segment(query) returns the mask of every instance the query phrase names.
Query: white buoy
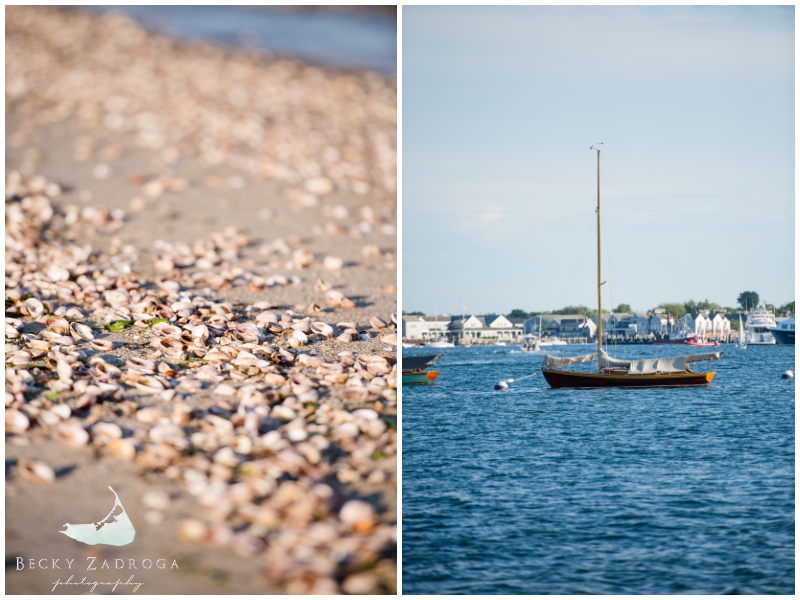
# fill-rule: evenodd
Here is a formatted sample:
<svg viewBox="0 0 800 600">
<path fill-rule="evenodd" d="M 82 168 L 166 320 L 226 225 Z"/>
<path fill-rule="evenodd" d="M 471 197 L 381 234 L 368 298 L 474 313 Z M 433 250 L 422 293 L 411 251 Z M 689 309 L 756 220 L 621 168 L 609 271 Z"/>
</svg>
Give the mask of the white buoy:
<svg viewBox="0 0 800 600">
<path fill-rule="evenodd" d="M 504 380 L 502 380 L 495 384 L 494 389 L 494 390 L 498 390 L 503 391 L 508 390 L 508 383 Z"/>
<path fill-rule="evenodd" d="M 788 370 L 784 372 L 781 377 L 783 379 L 793 379 L 794 376 L 792 371 L 790 370 Z"/>
</svg>

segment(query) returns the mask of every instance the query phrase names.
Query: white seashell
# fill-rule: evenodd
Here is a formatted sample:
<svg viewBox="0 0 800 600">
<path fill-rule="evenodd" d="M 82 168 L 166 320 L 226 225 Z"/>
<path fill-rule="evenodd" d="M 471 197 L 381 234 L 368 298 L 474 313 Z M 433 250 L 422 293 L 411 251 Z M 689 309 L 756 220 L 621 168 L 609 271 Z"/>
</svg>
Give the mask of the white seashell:
<svg viewBox="0 0 800 600">
<path fill-rule="evenodd" d="M 45 308 L 42 302 L 35 298 L 29 298 L 24 301 L 24 306 L 31 317 L 36 318 L 44 314 Z"/>
<path fill-rule="evenodd" d="M 165 322 L 160 322 L 162 323 L 158 323 L 151 328 L 154 332 L 162 336 L 169 338 L 176 339 L 180 339 L 180 337 L 183 332 L 180 328 Z"/>
<path fill-rule="evenodd" d="M 264 311 L 260 313 L 255 317 L 256 322 L 261 323 L 278 323 L 278 317 L 275 312 L 269 311 Z"/>
<path fill-rule="evenodd" d="M 137 379 L 133 384 L 135 388 L 150 394 L 154 394 L 163 391 L 165 388 L 164 384 L 154 376 L 145 376 Z"/>
<path fill-rule="evenodd" d="M 323 266 L 327 269 L 333 271 L 337 271 L 342 269 L 344 262 L 342 258 L 331 256 L 326 256 L 323 261 Z"/>
<path fill-rule="evenodd" d="M 133 460 L 137 454 L 136 446 L 133 440 L 129 438 L 125 439 L 112 439 L 106 446 L 107 450 L 115 457 L 125 460 Z"/>
<path fill-rule="evenodd" d="M 17 409 L 7 408 L 5 411 L 5 430 L 8 432 L 20 434 L 27 430 L 30 426 L 30 420 L 26 415 Z"/>
<path fill-rule="evenodd" d="M 91 340 L 95 338 L 90 327 L 82 323 L 76 322 L 72 322 L 69 326 L 70 335 L 76 340 L 80 339 L 85 340 Z"/>
<path fill-rule="evenodd" d="M 8 339 L 13 339 L 18 338 L 20 334 L 18 330 L 12 325 L 6 322 L 5 327 L 5 337 Z"/>
<path fill-rule="evenodd" d="M 155 407 L 146 407 L 137 411 L 136 418 L 139 422 L 147 424 L 151 424 L 157 422 L 160 418 L 167 417 L 162 411 Z"/>
<path fill-rule="evenodd" d="M 79 419 L 74 418 L 66 421 L 58 426 L 58 433 L 63 442 L 72 446 L 82 446 L 87 444 L 90 438 L 89 434 L 83 427 Z"/>
<path fill-rule="evenodd" d="M 56 478 L 54 470 L 48 465 L 44 463 L 36 461 L 32 461 L 20 460 L 17 466 L 22 477 L 30 481 L 46 483 L 50 483 L 54 482 Z"/>
<path fill-rule="evenodd" d="M 326 293 L 325 300 L 326 304 L 332 307 L 337 307 L 341 306 L 344 299 L 344 295 L 340 292 L 336 290 L 331 290 Z"/>
<path fill-rule="evenodd" d="M 366 531 L 372 528 L 374 524 L 375 512 L 371 505 L 363 501 L 357 500 L 350 500 L 343 505 L 339 513 L 339 520 L 345 525 L 358 531 Z"/>
<path fill-rule="evenodd" d="M 323 322 L 313 322 L 310 326 L 311 331 L 315 334 L 330 338 L 333 337 L 334 332 L 333 327 Z"/>
<path fill-rule="evenodd" d="M 380 341 L 384 343 L 396 346 L 397 344 L 397 333 L 389 333 L 381 336 Z"/>
<path fill-rule="evenodd" d="M 60 381 L 71 381 L 73 374 L 73 368 L 67 361 L 62 359 L 57 359 L 57 373 Z"/>
<path fill-rule="evenodd" d="M 293 334 L 292 335 L 293 338 L 299 341 L 304 344 L 308 342 L 308 338 L 305 333 L 299 330 L 295 330 Z"/>
<path fill-rule="evenodd" d="M 65 335 L 69 330 L 70 326 L 69 322 L 65 319 L 61 317 L 51 317 L 45 320 L 45 325 L 48 330 L 53 332 L 59 335 Z"/>
<path fill-rule="evenodd" d="M 113 344 L 110 340 L 104 339 L 95 339 L 90 342 L 90 347 L 97 351 L 106 352 L 113 350 Z"/>
<path fill-rule="evenodd" d="M 156 369 L 156 366 L 154 362 L 149 360 L 137 357 L 131 356 L 126 361 L 126 365 L 131 368 L 144 373 L 155 373 Z"/>
<path fill-rule="evenodd" d="M 292 324 L 291 328 L 296 331 L 298 331 L 307 334 L 311 331 L 310 326 L 311 324 L 309 319 L 305 318 Z"/>
<path fill-rule="evenodd" d="M 388 323 L 379 317 L 375 316 L 371 317 L 370 322 L 373 327 L 377 329 L 381 329 L 387 327 Z"/>
</svg>

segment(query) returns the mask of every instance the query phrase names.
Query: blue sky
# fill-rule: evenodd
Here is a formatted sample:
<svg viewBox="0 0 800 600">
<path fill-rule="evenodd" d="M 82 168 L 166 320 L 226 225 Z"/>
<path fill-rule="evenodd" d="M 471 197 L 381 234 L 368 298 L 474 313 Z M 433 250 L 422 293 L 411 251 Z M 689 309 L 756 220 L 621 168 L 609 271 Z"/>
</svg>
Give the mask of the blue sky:
<svg viewBox="0 0 800 600">
<path fill-rule="evenodd" d="M 614 282 L 604 294 L 604 306 L 628 303 L 636 310 L 647 310 L 662 302 L 706 299 L 733 307 L 740 292 L 754 289 L 769 303 L 781 304 L 794 298 L 794 7 L 439 7 L 403 6 L 403 174 L 403 309 L 457 313 L 507 312 L 513 308 L 545 310 L 578 304 L 596 307 L 596 236 L 593 223 L 596 200 L 596 156 L 588 146 L 604 141 L 602 157 L 603 246 L 604 278 Z"/>
</svg>

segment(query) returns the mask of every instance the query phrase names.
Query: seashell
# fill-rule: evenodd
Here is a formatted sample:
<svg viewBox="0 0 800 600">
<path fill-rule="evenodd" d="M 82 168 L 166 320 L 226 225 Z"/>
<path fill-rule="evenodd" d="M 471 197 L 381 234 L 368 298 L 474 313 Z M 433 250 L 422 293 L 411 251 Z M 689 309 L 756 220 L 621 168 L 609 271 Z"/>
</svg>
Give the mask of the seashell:
<svg viewBox="0 0 800 600">
<path fill-rule="evenodd" d="M 278 317 L 275 312 L 269 311 L 264 311 L 260 313 L 255 317 L 256 322 L 261 323 L 278 323 Z"/>
<path fill-rule="evenodd" d="M 155 407 L 146 407 L 137 411 L 136 418 L 139 422 L 147 424 L 155 423 L 161 418 L 166 416 L 162 411 Z"/>
<path fill-rule="evenodd" d="M 133 384 L 135 388 L 150 394 L 154 394 L 163 391 L 165 388 L 164 384 L 154 376 L 145 376 L 137 379 Z"/>
<path fill-rule="evenodd" d="M 142 498 L 142 503 L 149 508 L 156 510 L 166 511 L 170 505 L 170 497 L 166 492 L 159 490 L 153 490 L 144 494 Z"/>
<path fill-rule="evenodd" d="M 350 500 L 344 504 L 339 512 L 339 520 L 346 526 L 356 531 L 364 532 L 369 530 L 373 527 L 375 520 L 375 512 L 371 505 L 361 500 Z"/>
<path fill-rule="evenodd" d="M 63 346 L 72 346 L 77 345 L 75 341 L 72 337 L 66 336 L 57 336 L 51 341 L 55 344 Z"/>
<path fill-rule="evenodd" d="M 96 444 L 98 440 L 102 440 L 105 443 L 113 439 L 121 439 L 123 434 L 121 429 L 117 424 L 106 422 L 97 422 L 92 427 L 92 434 Z"/>
<path fill-rule="evenodd" d="M 176 530 L 176 534 L 179 540 L 186 542 L 194 543 L 201 542 L 207 539 L 209 531 L 205 524 L 198 520 L 194 519 L 184 519 L 178 523 Z"/>
<path fill-rule="evenodd" d="M 266 325 L 266 330 L 270 333 L 275 334 L 279 334 L 283 331 L 284 327 L 276 322 L 277 323 L 271 323 L 271 322 Z"/>
<path fill-rule="evenodd" d="M 333 271 L 337 271 L 342 269 L 344 263 L 343 259 L 333 256 L 326 256 L 323 261 L 323 266 L 327 269 Z"/>
<path fill-rule="evenodd" d="M 388 333 L 380 336 L 380 341 L 384 343 L 396 346 L 397 344 L 397 333 Z"/>
<path fill-rule="evenodd" d="M 310 326 L 311 331 L 316 334 L 329 338 L 333 337 L 334 332 L 333 327 L 323 322 L 313 322 Z"/>
<path fill-rule="evenodd" d="M 345 343 L 349 343 L 353 341 L 352 335 L 350 332 L 350 330 L 346 330 L 346 331 L 340 334 L 336 339 L 340 342 Z"/>
<path fill-rule="evenodd" d="M 29 341 L 28 347 L 33 350 L 38 350 L 48 352 L 51 350 L 52 346 L 50 343 L 43 340 L 34 339 Z"/>
<path fill-rule="evenodd" d="M 146 359 L 130 356 L 126 361 L 126 365 L 131 368 L 144 373 L 155 373 L 156 369 L 156 364 L 152 361 Z"/>
<path fill-rule="evenodd" d="M 299 341 L 303 344 L 309 343 L 308 342 L 308 338 L 305 333 L 299 330 L 295 330 L 293 334 L 292 335 L 293 338 Z"/>
<path fill-rule="evenodd" d="M 5 413 L 5 431 L 13 433 L 20 434 L 26 431 L 30 426 L 30 419 L 23 413 L 16 409 L 10 408 L 6 408 Z"/>
<path fill-rule="evenodd" d="M 158 340 L 153 344 L 155 348 L 163 352 L 165 355 L 175 357 L 182 357 L 185 347 L 185 346 L 182 342 L 173 338 L 166 337 Z"/>
<path fill-rule="evenodd" d="M 76 340 L 80 339 L 85 340 L 91 340 L 95 338 L 90 327 L 82 323 L 76 322 L 72 322 L 69 326 L 70 335 Z"/>
<path fill-rule="evenodd" d="M 321 307 L 315 303 L 312 303 L 306 307 L 306 313 L 311 315 L 320 314 L 322 311 Z"/>
<path fill-rule="evenodd" d="M 342 582 L 342 589 L 346 594 L 353 595 L 371 595 L 380 593 L 380 581 L 377 575 L 371 572 L 363 572 L 350 575 Z"/>
<path fill-rule="evenodd" d="M 337 328 L 341 330 L 351 329 L 355 329 L 357 328 L 357 324 L 353 322 L 339 322 L 341 323 L 337 323 Z"/>
<path fill-rule="evenodd" d="M 336 290 L 331 290 L 326 293 L 325 299 L 326 305 L 333 307 L 337 307 L 341 306 L 344 299 L 344 295 L 340 292 Z"/>
<path fill-rule="evenodd" d="M 35 298 L 29 298 L 24 301 L 24 306 L 28 314 L 35 319 L 45 313 L 45 308 L 42 302 Z"/>
<path fill-rule="evenodd" d="M 133 440 L 129 438 L 125 439 L 111 439 L 106 446 L 107 449 L 112 456 L 125 460 L 133 460 L 136 456 L 137 451 L 136 446 Z"/>
<path fill-rule="evenodd" d="M 307 334 L 311 331 L 310 326 L 310 320 L 307 318 L 305 318 L 292 324 L 291 327 L 293 330 L 301 332 Z"/>
<path fill-rule="evenodd" d="M 209 330 L 207 326 L 201 323 L 192 329 L 192 337 L 196 339 L 205 340 L 209 339 Z"/>
<path fill-rule="evenodd" d="M 98 362 L 93 368 L 90 372 L 93 371 L 98 376 L 118 377 L 121 373 L 121 370 L 115 366 L 104 362 Z"/>
<path fill-rule="evenodd" d="M 18 330 L 12 325 L 6 322 L 5 327 L 5 337 L 8 339 L 13 339 L 18 338 L 20 334 Z"/>
<path fill-rule="evenodd" d="M 155 324 L 151 329 L 156 333 L 167 338 L 180 339 L 180 337 L 183 332 L 180 328 L 165 322 Z"/>
<path fill-rule="evenodd" d="M 57 361 L 56 370 L 60 381 L 71 381 L 73 374 L 73 369 L 71 365 L 65 360 L 59 358 Z"/>
<path fill-rule="evenodd" d="M 290 352 L 284 348 L 281 348 L 277 353 L 279 361 L 282 362 L 289 363 L 294 362 L 296 357 Z"/>
<path fill-rule="evenodd" d="M 84 319 L 84 315 L 79 308 L 75 307 L 71 307 L 65 312 L 64 316 L 70 318 L 80 320 Z"/>
<path fill-rule="evenodd" d="M 395 312 L 394 311 L 391 315 L 391 321 L 396 325 L 398 324 L 397 317 L 397 313 Z"/>
<path fill-rule="evenodd" d="M 388 323 L 379 317 L 373 316 L 370 320 L 370 324 L 377 329 L 381 329 L 387 327 Z"/>
<path fill-rule="evenodd" d="M 86 445 L 90 438 L 89 434 L 83 427 L 80 420 L 76 418 L 72 418 L 59 425 L 57 430 L 60 438 L 65 444 L 77 447 Z"/>
<path fill-rule="evenodd" d="M 315 289 L 319 292 L 327 292 L 332 289 L 332 284 L 319 278 L 315 284 Z"/>
<path fill-rule="evenodd" d="M 55 333 L 59 335 L 65 335 L 69 331 L 70 327 L 69 322 L 65 319 L 61 317 L 51 317 L 45 320 L 45 325 L 48 330 Z"/>
<path fill-rule="evenodd" d="M 56 477 L 54 470 L 48 465 L 43 462 L 20 460 L 17 465 L 20 475 L 24 478 L 30 481 L 45 483 L 51 483 L 55 481 Z"/>
<path fill-rule="evenodd" d="M 43 330 L 38 333 L 39 337 L 50 342 L 54 342 L 62 337 L 62 335 L 53 332 L 48 330 Z"/>
<path fill-rule="evenodd" d="M 365 331 L 363 331 L 358 333 L 358 338 L 361 340 L 367 340 L 371 339 L 369 332 Z"/>
<path fill-rule="evenodd" d="M 342 301 L 341 304 L 341 308 L 348 309 L 352 309 L 356 307 L 356 306 L 355 302 L 350 299 L 345 297 Z"/>
</svg>

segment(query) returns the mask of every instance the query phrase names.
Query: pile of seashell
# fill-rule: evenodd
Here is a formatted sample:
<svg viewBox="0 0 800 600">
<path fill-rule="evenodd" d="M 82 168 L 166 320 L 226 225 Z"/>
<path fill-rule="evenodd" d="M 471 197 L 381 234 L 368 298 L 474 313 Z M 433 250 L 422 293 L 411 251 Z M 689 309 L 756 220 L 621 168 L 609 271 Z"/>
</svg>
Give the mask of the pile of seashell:
<svg viewBox="0 0 800 600">
<path fill-rule="evenodd" d="M 6 10 L 6 104 L 20 115 L 41 116 L 49 123 L 75 118 L 87 126 L 131 135 L 137 146 L 156 150 L 167 163 L 198 155 L 209 165 L 225 164 L 259 176 L 293 184 L 299 202 L 312 206 L 335 190 L 365 195 L 375 188 L 392 195 L 396 193 L 396 79 L 369 72 L 339 72 L 285 59 L 270 59 L 247 52 L 230 52 L 213 45 L 175 41 L 147 32 L 133 20 L 120 15 L 48 7 L 14 6 Z M 144 193 L 153 198 L 168 190 L 181 190 L 186 181 L 158 179 L 145 183 Z M 8 137 L 12 146 L 24 144 L 26 135 L 38 125 L 30 118 Z M 80 138 L 75 149 L 76 159 L 87 160 L 92 153 L 92 138 Z M 122 147 L 112 146 L 101 157 L 110 161 L 122 155 Z M 94 168 L 95 178 L 108 178 L 109 168 L 105 162 Z"/>
<path fill-rule="evenodd" d="M 114 256 L 75 241 L 68 235 L 80 222 L 110 231 L 120 228 L 125 214 L 96 208 L 80 210 L 54 202 L 62 188 L 38 175 L 27 178 L 11 171 L 6 184 L 6 433 L 22 437 L 35 428 L 71 446 L 93 446 L 103 455 L 130 461 L 181 483 L 202 508 L 199 518 L 178 522 L 175 534 L 184 541 L 228 547 L 243 557 L 260 558 L 264 576 L 290 593 L 394 593 L 396 589 L 396 525 L 352 491 L 357 484 L 396 487 L 396 468 L 397 315 L 371 317 L 368 323 L 325 321 L 326 310 L 350 310 L 355 304 L 320 279 L 315 289 L 325 293 L 326 309 L 311 302 L 286 309 L 261 301 L 245 306 L 197 293 L 180 273 L 195 268 L 189 283 L 222 289 L 231 279 L 212 271 L 216 264 L 235 260 L 248 237 L 231 229 L 189 246 L 163 244 L 155 260 L 156 279 L 148 282 L 133 273 L 127 261 L 132 253 Z M 57 478 L 48 464 L 21 461 L 19 475 L 32 481 L 51 482 Z M 159 522 L 166 501 L 155 493 L 149 499 L 148 522 Z M 280 283 L 249 281 L 257 287 Z"/>
</svg>

